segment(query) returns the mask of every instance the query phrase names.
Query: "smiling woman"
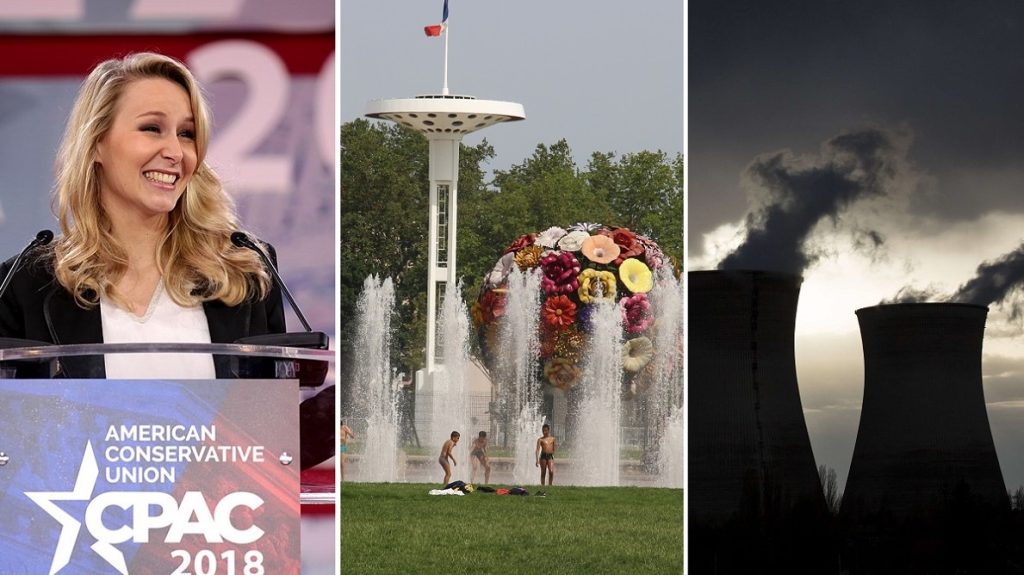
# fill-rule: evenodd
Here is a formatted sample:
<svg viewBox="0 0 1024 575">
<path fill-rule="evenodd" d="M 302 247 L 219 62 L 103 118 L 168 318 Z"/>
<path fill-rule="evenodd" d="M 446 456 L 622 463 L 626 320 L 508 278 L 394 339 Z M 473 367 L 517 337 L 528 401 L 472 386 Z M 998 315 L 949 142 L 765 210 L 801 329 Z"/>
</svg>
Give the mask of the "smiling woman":
<svg viewBox="0 0 1024 575">
<path fill-rule="evenodd" d="M 285 331 L 281 297 L 256 252 L 233 248 L 230 235 L 238 230 L 233 203 L 206 162 L 210 122 L 205 101 L 191 72 L 179 61 L 156 53 L 140 53 L 100 63 L 84 81 L 67 124 L 58 159 L 55 199 L 62 235 L 49 246 L 34 248 L 0 300 L 0 335 L 62 344 L 148 342 L 229 343 L 246 336 Z M 229 376 L 229 366 L 208 355 L 159 356 L 109 355 L 105 358 L 75 358 L 62 363 L 65 375 L 80 377 L 208 378 Z M 0 269 L 4 276 L 13 265 L 9 262 Z"/>
<path fill-rule="evenodd" d="M 164 221 L 188 185 L 196 166 L 195 124 L 186 91 L 182 87 L 162 78 L 146 78 L 130 83 L 122 95 L 109 133 L 97 144 L 96 163 L 101 167 L 100 200 L 106 213 L 126 223 L 138 217 L 142 222 L 155 217 L 158 225 Z"/>
</svg>

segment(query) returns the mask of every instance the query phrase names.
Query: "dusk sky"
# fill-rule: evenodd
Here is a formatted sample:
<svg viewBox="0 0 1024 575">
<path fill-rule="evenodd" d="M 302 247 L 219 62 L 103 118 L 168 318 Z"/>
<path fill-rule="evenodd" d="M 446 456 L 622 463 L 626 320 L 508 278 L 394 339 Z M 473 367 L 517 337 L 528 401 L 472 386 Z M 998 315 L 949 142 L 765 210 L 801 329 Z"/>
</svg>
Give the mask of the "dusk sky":
<svg viewBox="0 0 1024 575">
<path fill-rule="evenodd" d="M 525 106 L 526 121 L 495 126 L 466 137 L 465 142 L 473 146 L 486 137 L 498 153 L 490 168 L 505 169 L 526 159 L 540 142 L 549 145 L 566 138 L 580 167 L 584 167 L 593 151 L 625 153 L 662 149 L 671 157 L 683 150 L 683 4 L 677 0 L 652 0 L 627 6 L 613 2 L 523 0 L 514 2 L 489 2 L 449 0 L 449 87 L 452 94 L 471 95 L 480 99 L 514 101 Z M 407 0 L 364 2 L 345 0 L 341 3 L 340 94 L 342 123 L 363 117 L 368 101 L 385 98 L 409 98 L 423 94 L 441 94 L 444 39 L 425 37 L 423 26 L 441 23 L 443 0 Z"/>
<path fill-rule="evenodd" d="M 688 243 L 690 269 L 713 269 L 746 238 L 744 223 L 749 213 L 765 205 L 773 190 L 765 165 L 795 172 L 838 168 L 853 181 L 864 181 L 877 166 L 859 163 L 834 145 L 838 138 L 875 134 L 886 139 L 884 177 L 867 192 L 849 200 L 809 229 L 803 252 L 808 255 L 797 321 L 796 351 L 801 397 L 817 462 L 835 468 L 844 485 L 856 437 L 863 391 L 862 351 L 855 310 L 891 298 L 904 286 L 948 295 L 974 276 L 977 266 L 1020 247 L 1024 234 L 1024 4 L 1012 0 L 977 2 L 807 2 L 773 3 L 690 0 L 689 60 Z M 984 344 L 983 373 L 988 414 L 1007 488 L 1024 485 L 1024 318 L 1010 319 L 1011 303 L 990 307 Z M 1010 301 L 1024 301 L 1019 290 Z"/>
</svg>

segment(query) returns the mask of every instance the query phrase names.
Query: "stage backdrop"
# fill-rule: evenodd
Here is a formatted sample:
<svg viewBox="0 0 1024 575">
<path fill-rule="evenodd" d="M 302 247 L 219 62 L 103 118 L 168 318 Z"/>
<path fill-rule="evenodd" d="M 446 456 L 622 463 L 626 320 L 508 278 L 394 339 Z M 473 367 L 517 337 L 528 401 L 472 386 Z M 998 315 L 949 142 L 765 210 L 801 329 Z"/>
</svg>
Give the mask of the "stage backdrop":
<svg viewBox="0 0 1024 575">
<path fill-rule="evenodd" d="M 334 2 L 330 0 L 173 0 L 46 0 L 5 0 L 0 3 L 0 175 L 0 250 L 3 260 L 20 251 L 41 228 L 59 231 L 50 204 L 54 161 L 62 130 L 78 87 L 94 65 L 103 60 L 137 51 L 156 51 L 184 60 L 199 78 L 212 104 L 214 128 L 208 161 L 221 176 L 229 193 L 236 199 L 244 226 L 276 247 L 283 277 L 314 328 L 335 338 L 334 288 L 335 284 L 334 182 L 337 160 L 334 57 Z M 301 331 L 301 323 L 289 312 L 289 328 Z"/>
</svg>

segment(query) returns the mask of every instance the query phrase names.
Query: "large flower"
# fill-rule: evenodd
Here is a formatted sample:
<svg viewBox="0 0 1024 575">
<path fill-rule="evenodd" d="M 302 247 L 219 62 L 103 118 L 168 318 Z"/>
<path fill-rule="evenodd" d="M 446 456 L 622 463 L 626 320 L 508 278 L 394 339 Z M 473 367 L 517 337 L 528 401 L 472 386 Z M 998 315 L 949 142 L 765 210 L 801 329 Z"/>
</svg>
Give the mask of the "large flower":
<svg viewBox="0 0 1024 575">
<path fill-rule="evenodd" d="M 587 337 L 579 323 L 577 314 L 577 322 L 564 329 L 552 327 L 542 321 L 540 332 L 540 357 L 544 359 L 554 356 L 566 359 L 578 364 L 581 360 L 587 345 Z M 577 313 L 588 307 L 583 306 L 577 309 Z"/>
<path fill-rule="evenodd" d="M 517 251 L 525 247 L 535 244 L 536 234 L 530 234 L 525 234 L 519 237 L 501 253 L 505 254 Z"/>
<path fill-rule="evenodd" d="M 596 233 L 612 238 L 615 244 L 620 247 L 620 253 L 613 259 L 616 266 L 620 265 L 626 258 L 641 256 L 645 253 L 644 245 L 639 241 L 635 233 L 627 228 L 621 227 L 622 228 L 604 229 L 600 230 Z"/>
<path fill-rule="evenodd" d="M 534 245 L 522 249 L 514 254 L 514 260 L 520 270 L 526 270 L 539 266 L 543 249 L 540 245 Z"/>
<path fill-rule="evenodd" d="M 566 235 L 566 230 L 560 227 L 553 226 L 536 236 L 535 244 L 549 249 L 554 249 L 562 237 Z"/>
<path fill-rule="evenodd" d="M 633 293 L 648 293 L 654 286 L 653 275 L 651 271 L 646 264 L 635 258 L 628 258 L 622 262 L 619 268 L 619 278 L 625 287 Z"/>
<path fill-rule="evenodd" d="M 503 291 L 497 290 L 490 290 L 485 293 L 481 299 L 480 302 L 483 313 L 484 323 L 491 323 L 505 314 L 506 295 Z"/>
<path fill-rule="evenodd" d="M 568 231 L 579 231 L 590 232 L 601 228 L 603 226 L 601 224 L 588 222 L 578 222 L 568 227 Z"/>
<path fill-rule="evenodd" d="M 588 268 L 581 273 L 579 277 L 579 287 L 578 294 L 581 302 L 588 304 L 596 302 L 600 298 L 610 300 L 614 300 L 616 292 L 616 280 L 614 274 L 607 271 L 600 271 Z"/>
<path fill-rule="evenodd" d="M 486 287 L 497 287 L 504 283 L 511 271 L 515 258 L 515 253 L 509 252 L 502 256 L 492 269 L 492 270 L 486 277 Z"/>
<path fill-rule="evenodd" d="M 572 388 L 578 383 L 581 371 L 572 361 L 565 358 L 555 357 L 550 359 L 545 363 L 544 370 L 544 374 L 549 383 L 555 387 L 564 391 Z"/>
<path fill-rule="evenodd" d="M 576 304 L 564 295 L 548 297 L 543 306 L 541 315 L 546 325 L 558 329 L 564 329 L 575 322 Z"/>
<path fill-rule="evenodd" d="M 644 252 L 643 256 L 646 264 L 653 270 L 657 270 L 664 266 L 665 255 L 658 244 L 646 236 L 637 234 L 637 238 L 644 247 Z"/>
<path fill-rule="evenodd" d="M 581 249 L 583 253 L 590 261 L 600 264 L 606 264 L 612 262 L 619 256 L 621 249 L 610 237 L 603 235 L 595 235 L 587 238 L 582 242 Z"/>
<path fill-rule="evenodd" d="M 580 251 L 583 243 L 590 235 L 588 232 L 578 230 L 570 232 L 561 238 L 558 243 L 558 248 L 565 251 Z"/>
<path fill-rule="evenodd" d="M 650 310 L 650 304 L 646 294 L 639 293 L 634 295 L 622 298 L 619 303 L 622 310 L 624 325 L 626 331 L 631 334 L 637 334 L 646 331 L 651 325 L 653 320 L 653 316 Z"/>
<path fill-rule="evenodd" d="M 652 342 L 647 337 L 639 337 L 627 341 L 624 345 L 622 351 L 623 368 L 627 371 L 632 372 L 637 372 L 644 368 L 651 360 L 654 354 L 654 350 Z"/>
<path fill-rule="evenodd" d="M 545 293 L 549 295 L 568 294 L 576 291 L 579 287 L 579 282 L 577 278 L 581 268 L 579 262 L 575 256 L 568 252 L 552 252 L 541 258 L 541 265 L 543 270 L 542 287 Z"/>
</svg>

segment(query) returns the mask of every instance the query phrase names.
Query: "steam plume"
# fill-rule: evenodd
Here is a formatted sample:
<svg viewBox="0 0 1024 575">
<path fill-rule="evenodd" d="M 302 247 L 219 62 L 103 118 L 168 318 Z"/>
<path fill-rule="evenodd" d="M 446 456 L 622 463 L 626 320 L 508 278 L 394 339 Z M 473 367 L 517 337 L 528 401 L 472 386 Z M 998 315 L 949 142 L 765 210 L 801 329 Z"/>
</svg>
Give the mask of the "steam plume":
<svg viewBox="0 0 1024 575">
<path fill-rule="evenodd" d="M 1024 283 L 1024 243 L 1019 247 L 993 261 L 985 262 L 978 266 L 975 277 L 960 286 L 955 294 L 951 297 L 951 301 L 965 303 L 971 303 L 986 306 L 1004 301 L 1009 294 Z M 1012 314 L 1014 318 L 1020 316 L 1020 310 L 1015 306 Z"/>
<path fill-rule="evenodd" d="M 938 291 L 931 288 L 916 288 L 909 286 L 901 288 L 892 298 L 884 299 L 879 304 L 920 303 L 930 301 L 934 301 L 938 299 L 942 299 Z"/>
<path fill-rule="evenodd" d="M 835 136 L 823 144 L 819 156 L 813 159 L 797 158 L 787 151 L 758 156 L 746 170 L 744 176 L 766 192 L 765 203 L 746 217 L 747 236 L 745 242 L 720 262 L 719 269 L 760 269 L 800 274 L 818 257 L 809 252 L 806 239 L 818 222 L 827 217 L 836 219 L 840 212 L 859 199 L 884 195 L 896 175 L 906 150 L 889 131 L 872 128 Z M 878 244 L 882 238 L 873 232 L 871 243 Z"/>
</svg>

